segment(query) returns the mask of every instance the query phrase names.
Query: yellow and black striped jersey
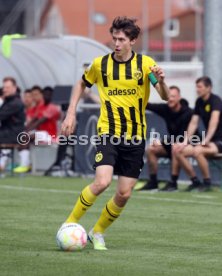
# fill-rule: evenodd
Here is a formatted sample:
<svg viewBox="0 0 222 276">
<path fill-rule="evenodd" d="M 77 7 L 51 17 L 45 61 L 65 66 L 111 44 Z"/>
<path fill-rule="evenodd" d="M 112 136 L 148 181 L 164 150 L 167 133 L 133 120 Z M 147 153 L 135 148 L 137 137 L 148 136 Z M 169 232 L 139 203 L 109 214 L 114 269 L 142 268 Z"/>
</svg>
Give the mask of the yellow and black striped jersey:
<svg viewBox="0 0 222 276">
<path fill-rule="evenodd" d="M 118 137 L 125 136 L 128 140 L 136 136 L 137 139 L 145 139 L 146 131 L 145 109 L 150 95 L 150 81 L 155 87 L 157 80 L 149 68 L 156 65 L 155 61 L 150 57 L 132 52 L 132 56 L 127 62 L 119 62 L 114 59 L 114 53 L 94 59 L 93 63 L 87 68 L 82 77 L 87 87 L 91 87 L 94 83 L 97 85 L 100 97 L 101 103 L 100 117 L 98 121 L 97 128 L 98 134 L 109 134 Z"/>
</svg>

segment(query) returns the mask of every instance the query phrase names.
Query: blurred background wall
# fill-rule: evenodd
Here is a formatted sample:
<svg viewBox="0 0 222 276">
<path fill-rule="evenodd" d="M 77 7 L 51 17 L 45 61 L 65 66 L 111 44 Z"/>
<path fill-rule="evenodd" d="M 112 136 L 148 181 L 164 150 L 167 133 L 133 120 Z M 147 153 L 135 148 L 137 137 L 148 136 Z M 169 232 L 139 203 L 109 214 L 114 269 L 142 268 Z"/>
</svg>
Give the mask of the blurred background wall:
<svg viewBox="0 0 222 276">
<path fill-rule="evenodd" d="M 142 30 L 142 34 L 137 44 L 136 50 L 148 53 L 160 61 L 179 61 L 202 60 L 203 40 L 203 0 L 105 0 L 84 0 L 80 1 L 76 0 L 34 0 L 30 1 L 26 0 L 0 0 L 0 35 L 17 32 L 26 34 L 29 36 L 51 36 L 65 34 L 69 34 L 85 36 L 96 40 L 108 46 L 111 46 L 111 39 L 108 30 L 114 17 L 120 15 L 126 15 L 132 17 L 137 18 Z"/>
<path fill-rule="evenodd" d="M 137 18 L 142 30 L 141 35 L 135 49 L 136 51 L 148 54 L 158 61 L 166 71 L 168 81 L 169 85 L 175 84 L 181 87 L 182 95 L 187 97 L 192 107 L 196 97 L 195 90 L 195 79 L 203 74 L 204 26 L 204 0 L 105 0 L 84 0 L 80 1 L 76 0 L 34 0 L 30 1 L 26 0 L 0 0 L 0 36 L 7 34 L 19 33 L 27 35 L 29 40 L 43 37 L 50 38 L 62 38 L 64 43 L 64 39 L 67 35 L 82 36 L 95 40 L 105 46 L 111 47 L 111 38 L 109 32 L 109 28 L 114 17 L 120 15 L 128 15 L 126 16 Z M 39 42 L 25 42 L 30 44 L 30 50 L 41 52 L 40 44 L 45 42 Z M 157 95 L 153 93 L 151 95 L 151 101 L 160 101 Z M 2 66 L 0 66 L 0 76 L 10 74 L 7 70 L 2 71 Z M 47 55 L 45 51 L 42 48 L 42 59 Z M 11 60 L 16 59 L 14 55 L 18 55 L 17 51 L 12 56 Z M 51 51 L 57 51 L 51 43 Z M 36 71 L 42 70 L 36 64 Z M 14 48 L 18 49 L 15 42 L 13 41 Z M 77 79 L 73 76 L 73 85 Z M 61 56 L 57 55 L 58 63 Z M 79 71 L 71 68 L 70 71 Z M 68 66 L 72 62 L 66 62 Z M 75 54 L 80 55 L 80 51 Z M 65 74 L 65 71 L 61 72 L 61 74 Z M 46 82 L 47 78 L 41 82 Z M 30 84 L 30 80 L 25 82 Z M 49 56 L 46 62 L 49 62 Z M 58 69 L 54 67 L 55 72 Z"/>
</svg>

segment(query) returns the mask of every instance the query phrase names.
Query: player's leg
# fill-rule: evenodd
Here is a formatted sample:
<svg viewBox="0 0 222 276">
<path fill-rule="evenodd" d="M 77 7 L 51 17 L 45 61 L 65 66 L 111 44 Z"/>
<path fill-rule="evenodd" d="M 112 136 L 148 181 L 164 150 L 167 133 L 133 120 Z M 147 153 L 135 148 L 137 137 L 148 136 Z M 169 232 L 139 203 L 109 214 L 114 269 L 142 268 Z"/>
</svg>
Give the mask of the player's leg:
<svg viewBox="0 0 222 276">
<path fill-rule="evenodd" d="M 113 167 L 115 164 L 116 157 L 116 153 L 115 146 L 110 143 L 109 139 L 100 141 L 102 142 L 97 146 L 97 151 L 95 157 L 95 162 L 94 166 L 96 170 L 95 180 L 88 186 L 84 188 L 79 197 L 73 209 L 66 222 L 77 222 L 94 203 L 98 195 L 104 191 L 108 187 L 111 182 L 113 173 Z"/>
<path fill-rule="evenodd" d="M 182 151 L 183 152 L 179 152 L 176 150 L 177 144 L 173 145 L 173 153 L 174 157 L 178 160 L 179 164 L 186 172 L 190 178 L 192 182 L 192 184 L 185 190 L 190 191 L 201 187 L 201 183 L 199 179 L 198 179 L 195 171 L 193 167 L 187 158 L 188 157 L 194 157 L 194 146 L 190 145 L 186 146 Z"/>
<path fill-rule="evenodd" d="M 175 157 L 172 153 L 172 144 L 170 140 L 167 140 L 167 143 L 163 143 L 163 146 L 167 154 L 165 155 L 170 159 L 171 163 L 171 180 L 167 182 L 165 186 L 161 189 L 160 190 L 160 191 L 171 192 L 177 191 L 177 182 L 180 168 L 178 160 Z"/>
<path fill-rule="evenodd" d="M 138 179 L 125 177 L 124 176 L 120 176 L 118 180 L 118 183 L 116 192 L 114 196 L 109 200 L 104 208 L 100 217 L 93 229 L 96 234 L 96 232 L 103 233 L 104 233 L 107 228 L 118 218 L 123 208 L 127 202 L 131 195 L 132 190 L 135 185 Z"/>
<path fill-rule="evenodd" d="M 89 239 L 93 242 L 94 246 L 94 249 L 99 250 L 106 250 L 105 242 L 104 239 L 104 235 L 103 235 L 105 231 L 120 215 L 126 204 L 131 195 L 132 190 L 135 185 L 138 179 L 121 176 L 120 176 L 118 180 L 118 183 L 116 192 L 114 196 L 108 201 L 103 209 L 101 214 L 98 220 L 93 228 L 89 233 Z"/>
<path fill-rule="evenodd" d="M 119 175 L 117 189 L 115 194 L 106 204 L 98 220 L 93 228 L 89 234 L 89 238 L 93 241 L 95 249 L 106 249 L 103 234 L 108 227 L 118 218 L 131 194 L 132 190 L 136 183 L 143 165 L 143 158 L 145 146 L 145 141 L 141 141 L 140 145 L 129 144 L 131 145 L 125 145 L 124 142 L 117 146 L 118 158 L 114 170 L 117 175 Z"/>
<path fill-rule="evenodd" d="M 158 189 L 157 170 L 158 172 L 158 158 L 167 156 L 167 152 L 163 145 L 162 145 L 160 141 L 155 141 L 155 143 L 147 147 L 146 151 L 149 169 L 150 178 L 144 186 L 140 189 L 138 189 L 142 191 L 149 190 L 153 190 Z"/>
<path fill-rule="evenodd" d="M 196 146 L 194 152 L 194 156 L 196 159 L 198 163 L 200 169 L 203 176 L 203 186 L 202 190 L 206 191 L 211 189 L 211 184 L 210 173 L 209 168 L 208 161 L 206 157 L 212 156 L 218 153 L 218 148 L 215 143 L 211 143 L 207 146 Z"/>
<path fill-rule="evenodd" d="M 171 180 L 176 183 L 177 183 L 177 182 L 179 175 L 180 169 L 180 165 L 177 159 L 174 155 L 172 155 L 171 164 Z"/>
<path fill-rule="evenodd" d="M 95 180 L 89 185 L 83 189 L 72 211 L 66 221 L 67 223 L 74 222 L 78 222 L 79 220 L 91 206 L 92 206 L 96 199 L 98 195 L 104 191 L 109 185 L 111 183 L 113 171 L 113 167 L 109 165 L 101 165 L 103 166 L 98 166 L 96 169 L 96 173 Z"/>
<path fill-rule="evenodd" d="M 188 145 L 180 152 L 174 152 L 174 156 L 176 157 L 179 162 L 179 163 L 183 168 L 186 172 L 191 178 L 196 176 L 196 174 L 192 166 L 187 158 L 188 157 L 193 157 L 194 155 L 194 147 L 190 145 Z M 172 146 L 175 148 L 176 146 L 177 145 Z"/>
</svg>

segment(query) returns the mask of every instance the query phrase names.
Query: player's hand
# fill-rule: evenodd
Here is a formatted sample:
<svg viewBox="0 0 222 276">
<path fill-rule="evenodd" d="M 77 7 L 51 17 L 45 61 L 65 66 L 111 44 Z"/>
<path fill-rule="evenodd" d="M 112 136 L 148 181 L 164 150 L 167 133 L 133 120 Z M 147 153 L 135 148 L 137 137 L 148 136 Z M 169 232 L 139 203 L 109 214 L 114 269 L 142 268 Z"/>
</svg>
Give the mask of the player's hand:
<svg viewBox="0 0 222 276">
<path fill-rule="evenodd" d="M 163 69 L 158 66 L 153 66 L 151 67 L 150 68 L 151 72 L 154 74 L 159 83 L 164 82 L 165 77 L 165 73 L 164 73 Z"/>
<path fill-rule="evenodd" d="M 73 115 L 67 114 L 66 117 L 63 122 L 61 128 L 61 134 L 67 136 L 67 137 L 72 134 L 73 134 L 74 130 L 75 130 L 76 122 L 76 117 Z"/>
</svg>

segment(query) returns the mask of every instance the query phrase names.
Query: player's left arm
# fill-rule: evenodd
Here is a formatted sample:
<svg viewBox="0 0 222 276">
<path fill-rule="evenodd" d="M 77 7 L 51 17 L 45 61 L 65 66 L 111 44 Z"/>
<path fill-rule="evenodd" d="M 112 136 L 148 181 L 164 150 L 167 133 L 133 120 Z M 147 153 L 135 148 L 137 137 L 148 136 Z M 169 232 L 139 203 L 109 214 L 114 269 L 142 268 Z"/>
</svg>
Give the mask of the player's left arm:
<svg viewBox="0 0 222 276">
<path fill-rule="evenodd" d="M 150 68 L 151 72 L 153 73 L 158 82 L 155 84 L 155 88 L 160 96 L 162 100 L 168 101 L 169 89 L 165 82 L 165 74 L 163 70 L 163 69 L 158 66 L 153 66 L 151 67 Z"/>
<path fill-rule="evenodd" d="M 213 110 L 215 111 L 212 111 L 208 127 L 207 132 L 205 139 L 206 140 L 202 141 L 202 143 L 204 142 L 205 145 L 209 144 L 212 138 L 215 133 L 219 123 L 220 118 L 220 114 L 221 112 L 217 110 Z"/>
</svg>

